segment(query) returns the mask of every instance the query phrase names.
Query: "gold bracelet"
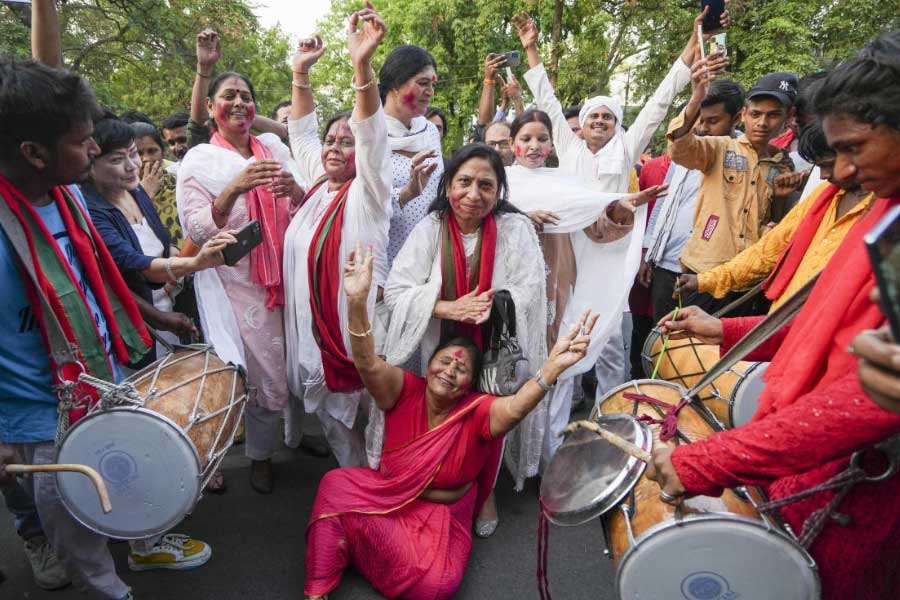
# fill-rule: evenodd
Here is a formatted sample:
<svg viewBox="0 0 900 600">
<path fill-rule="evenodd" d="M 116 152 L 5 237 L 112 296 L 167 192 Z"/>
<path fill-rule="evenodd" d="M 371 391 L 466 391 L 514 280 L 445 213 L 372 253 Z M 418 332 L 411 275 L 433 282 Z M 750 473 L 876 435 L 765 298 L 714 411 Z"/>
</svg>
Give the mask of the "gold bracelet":
<svg viewBox="0 0 900 600">
<path fill-rule="evenodd" d="M 364 338 L 370 336 L 372 333 L 372 328 L 371 324 L 365 332 L 359 333 L 353 331 L 348 324 L 347 329 L 348 332 L 351 336 L 359 338 Z"/>
<path fill-rule="evenodd" d="M 371 74 L 370 78 L 368 82 L 361 86 L 357 86 L 355 83 L 355 75 L 351 76 L 350 84 L 351 88 L 358 92 L 364 91 L 376 84 L 376 78 L 374 70 L 370 69 Z"/>
</svg>

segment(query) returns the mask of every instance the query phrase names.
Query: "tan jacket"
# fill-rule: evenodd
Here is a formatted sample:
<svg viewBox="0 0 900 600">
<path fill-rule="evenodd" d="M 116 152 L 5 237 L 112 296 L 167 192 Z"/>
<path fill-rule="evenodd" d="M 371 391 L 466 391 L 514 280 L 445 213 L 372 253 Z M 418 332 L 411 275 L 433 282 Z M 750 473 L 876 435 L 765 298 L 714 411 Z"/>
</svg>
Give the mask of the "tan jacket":
<svg viewBox="0 0 900 600">
<path fill-rule="evenodd" d="M 746 137 L 700 137 L 690 133 L 677 139 L 672 139 L 672 132 L 681 127 L 684 121 L 683 112 L 670 123 L 667 136 L 669 140 L 668 152 L 674 162 L 687 168 L 701 170 L 702 177 L 695 210 L 692 235 L 681 256 L 680 261 L 686 269 L 697 273 L 707 271 L 726 262 L 757 241 L 765 231 L 770 218 L 773 189 L 772 183 L 776 175 L 790 170 L 787 165 L 782 165 L 783 154 L 773 147 L 773 157 L 761 160 Z"/>
</svg>

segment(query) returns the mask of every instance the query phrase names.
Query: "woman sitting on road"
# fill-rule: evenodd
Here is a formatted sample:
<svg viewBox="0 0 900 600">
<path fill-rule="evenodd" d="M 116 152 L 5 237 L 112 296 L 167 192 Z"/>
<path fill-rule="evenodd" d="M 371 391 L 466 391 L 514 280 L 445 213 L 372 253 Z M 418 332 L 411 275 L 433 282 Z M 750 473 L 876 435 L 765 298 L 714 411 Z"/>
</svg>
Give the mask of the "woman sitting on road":
<svg viewBox="0 0 900 600">
<path fill-rule="evenodd" d="M 498 465 L 489 459 L 502 444 L 502 438 L 533 410 L 563 371 L 585 357 L 595 319 L 586 312 L 568 334 L 561 337 L 535 376 L 514 395 L 498 398 L 470 390 L 478 376 L 481 353 L 468 338 L 454 338 L 440 345 L 428 361 L 424 378 L 384 362 L 375 352 L 367 306 L 372 280 L 373 255 L 358 248 L 349 258 L 343 270 L 354 361 L 366 387 L 386 416 L 384 451 L 379 471 L 363 468 L 336 469 L 326 474 L 320 484 L 307 532 L 306 583 L 305 594 L 308 599 L 324 598 L 338 586 L 344 569 L 352 564 L 385 597 L 450 598 L 460 585 L 471 548 L 471 523 L 492 488 Z"/>
</svg>

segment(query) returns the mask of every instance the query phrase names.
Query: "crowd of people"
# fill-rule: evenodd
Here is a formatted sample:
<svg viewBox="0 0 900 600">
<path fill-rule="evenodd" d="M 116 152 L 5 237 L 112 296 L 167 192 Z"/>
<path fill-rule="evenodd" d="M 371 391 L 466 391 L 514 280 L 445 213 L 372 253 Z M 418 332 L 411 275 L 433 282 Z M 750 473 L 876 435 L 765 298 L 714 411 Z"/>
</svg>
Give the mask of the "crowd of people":
<svg viewBox="0 0 900 600">
<path fill-rule="evenodd" d="M 763 486 L 775 502 L 832 481 L 855 455 L 900 432 L 900 350 L 886 325 L 862 237 L 900 202 L 900 33 L 885 34 L 827 73 L 768 73 L 747 90 L 728 77 L 725 52 L 702 53 L 696 25 L 677 59 L 627 129 L 620 100 L 597 95 L 572 108 L 561 105 L 539 55 L 537 22 L 525 13 L 511 17 L 529 65 L 522 77 L 535 102 L 526 106 L 518 78 L 502 74 L 505 56 L 487 55 L 475 139 L 443 157 L 447 116 L 431 104 L 441 68 L 426 49 L 409 44 L 391 48 L 377 73 L 372 60 L 389 27 L 370 2 L 349 17 L 346 48 L 352 67 L 353 106 L 318 122 L 315 64 L 330 49 L 317 37 L 301 40 L 291 61 L 292 96 L 262 117 L 248 76 L 217 69 L 223 42 L 212 28 L 199 33 L 190 108 L 156 123 L 138 110 L 118 115 L 100 108 L 87 81 L 64 69 L 54 1 L 32 1 L 33 59 L 0 56 L 0 266 L 6 299 L 0 318 L 0 486 L 41 588 L 56 589 L 73 581 L 98 598 L 132 598 L 107 549 L 108 538 L 87 529 L 65 509 L 51 473 L 18 480 L 3 470 L 5 463 L 52 464 L 59 427 L 76 424 L 80 414 L 60 404 L 57 387 L 85 373 L 114 383 L 161 357 L 175 344 L 203 340 L 224 360 L 242 366 L 251 392 L 244 414 L 244 446 L 253 490 L 270 495 L 277 484 L 271 458 L 284 444 L 339 464 L 321 479 L 306 534 L 306 598 L 327 598 L 351 565 L 387 597 L 449 598 L 461 584 L 475 536 L 490 537 L 501 520 L 493 489 L 504 464 L 518 490 L 552 461 L 580 397 L 593 402 L 641 372 L 639 349 L 655 325 L 672 339 L 691 337 L 727 352 L 767 315 L 816 280 L 798 316 L 745 358 L 772 362 L 753 422 L 673 449 L 657 448 L 647 472 L 668 504 L 742 485 Z M 839 493 L 826 489 L 783 507 L 780 514 L 799 533 L 828 506 L 812 545 L 825 598 L 885 599 L 900 594 L 900 478 L 873 479 Z M 129 569 L 193 569 L 211 559 L 210 543 L 169 532 L 130 542 Z M 261 243 L 231 266 L 222 255 L 251 221 L 259 224 Z M 648 161 L 641 157 L 685 90 L 691 95 L 667 124 L 666 152 Z M 59 321 L 78 364 L 63 362 L 53 349 L 51 320 Z M 872 450 L 857 461 L 871 474 L 885 471 L 884 457 Z M 224 493 L 227 482 L 217 472 L 206 491 Z M 97 392 L 81 382 L 81 395 L 96 398 Z"/>
</svg>

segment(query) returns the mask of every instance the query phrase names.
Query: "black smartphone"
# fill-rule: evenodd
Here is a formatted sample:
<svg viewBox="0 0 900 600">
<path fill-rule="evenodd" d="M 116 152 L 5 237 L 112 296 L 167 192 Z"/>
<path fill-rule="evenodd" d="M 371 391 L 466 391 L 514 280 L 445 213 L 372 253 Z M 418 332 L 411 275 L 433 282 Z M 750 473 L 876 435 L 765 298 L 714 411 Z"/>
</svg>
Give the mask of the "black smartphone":
<svg viewBox="0 0 900 600">
<path fill-rule="evenodd" d="M 262 237 L 261 226 L 258 220 L 254 220 L 249 222 L 240 229 L 236 235 L 237 243 L 225 247 L 222 252 L 226 266 L 233 266 L 254 248 L 262 243 Z"/>
<path fill-rule="evenodd" d="M 900 340 L 900 206 L 896 206 L 888 212 L 876 226 L 864 236 L 864 240 L 881 297 L 880 306 L 888 321 L 895 340 Z"/>
<path fill-rule="evenodd" d="M 509 51 L 502 53 L 493 53 L 489 54 L 490 59 L 491 58 L 499 56 L 503 56 L 505 60 L 499 67 L 519 67 L 521 64 L 521 60 L 519 51 Z"/>
<path fill-rule="evenodd" d="M 705 7 L 709 6 L 709 11 L 704 18 L 702 25 L 704 33 L 713 33 L 721 30 L 721 25 L 720 21 L 722 15 L 725 10 L 725 0 L 701 0 L 701 12 Z"/>
</svg>

